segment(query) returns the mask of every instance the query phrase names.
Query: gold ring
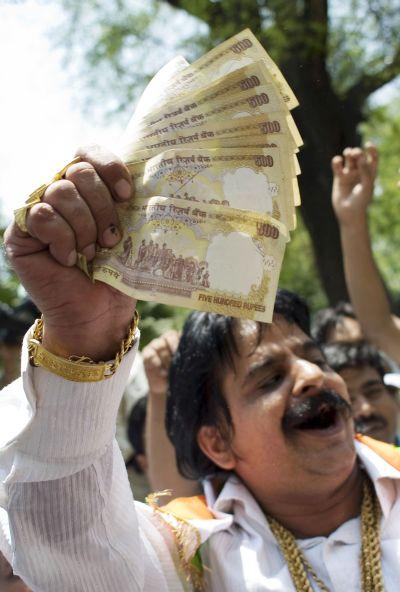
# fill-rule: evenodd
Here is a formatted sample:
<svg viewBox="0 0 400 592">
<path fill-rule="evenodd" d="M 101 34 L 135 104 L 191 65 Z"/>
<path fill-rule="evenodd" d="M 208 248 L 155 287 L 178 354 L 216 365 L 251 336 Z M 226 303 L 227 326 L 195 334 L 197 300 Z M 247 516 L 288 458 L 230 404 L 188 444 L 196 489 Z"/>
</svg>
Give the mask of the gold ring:
<svg viewBox="0 0 400 592">
<path fill-rule="evenodd" d="M 28 212 L 33 206 L 41 201 L 47 189 L 51 184 L 64 178 L 65 173 L 70 166 L 81 161 L 81 157 L 77 156 L 57 173 L 49 183 L 42 185 L 30 194 L 24 205 L 14 211 L 14 219 L 21 231 L 28 232 L 26 224 L 26 217 Z"/>
</svg>

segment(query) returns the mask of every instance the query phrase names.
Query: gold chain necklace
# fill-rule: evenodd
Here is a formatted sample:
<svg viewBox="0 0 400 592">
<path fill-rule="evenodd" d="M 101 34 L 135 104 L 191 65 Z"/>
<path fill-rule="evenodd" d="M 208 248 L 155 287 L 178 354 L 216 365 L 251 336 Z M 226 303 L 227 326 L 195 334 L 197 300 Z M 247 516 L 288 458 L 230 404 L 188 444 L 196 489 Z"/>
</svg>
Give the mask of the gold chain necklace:
<svg viewBox="0 0 400 592">
<path fill-rule="evenodd" d="M 366 478 L 363 484 L 363 498 L 361 510 L 361 537 L 362 543 L 360 560 L 361 570 L 361 588 L 363 592 L 384 592 L 383 576 L 381 565 L 380 530 L 381 508 L 371 481 Z M 287 564 L 294 585 L 297 592 L 314 592 L 310 580 L 314 581 L 322 592 L 330 592 L 328 588 L 318 576 L 298 546 L 295 537 L 289 531 L 273 518 L 268 516 L 268 521 L 272 532 L 278 542 Z"/>
</svg>

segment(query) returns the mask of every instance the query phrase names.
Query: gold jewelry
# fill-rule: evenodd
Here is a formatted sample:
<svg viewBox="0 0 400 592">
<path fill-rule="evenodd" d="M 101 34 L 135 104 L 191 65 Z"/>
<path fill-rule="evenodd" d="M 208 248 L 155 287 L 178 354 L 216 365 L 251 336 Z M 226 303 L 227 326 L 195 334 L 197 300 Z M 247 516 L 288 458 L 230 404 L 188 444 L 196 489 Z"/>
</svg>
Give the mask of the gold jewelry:
<svg viewBox="0 0 400 592">
<path fill-rule="evenodd" d="M 374 487 L 369 479 L 365 479 L 363 485 L 363 498 L 361 512 L 361 537 L 362 543 L 360 560 L 361 566 L 361 583 L 363 592 L 384 592 L 383 576 L 381 563 L 380 530 L 381 508 Z M 278 542 L 287 564 L 294 585 L 297 592 L 313 592 L 313 588 L 310 582 L 311 579 L 317 584 L 321 592 L 329 592 L 328 588 L 318 576 L 299 548 L 294 535 L 273 518 L 269 516 L 267 518 L 272 532 Z"/>
<path fill-rule="evenodd" d="M 112 362 L 96 362 L 85 356 L 71 356 L 67 359 L 58 356 L 45 349 L 42 344 L 43 332 L 43 318 L 36 320 L 32 333 L 28 340 L 28 346 L 29 358 L 32 365 L 42 367 L 57 375 L 69 380 L 79 382 L 96 382 L 110 377 L 114 375 L 124 356 L 131 348 L 135 341 L 135 335 L 139 320 L 139 313 L 135 310 L 134 317 L 130 326 L 127 337 L 122 342 L 120 348 Z"/>
<path fill-rule="evenodd" d="M 63 167 L 60 171 L 56 173 L 52 180 L 48 183 L 42 185 L 33 192 L 29 196 L 25 203 L 25 205 L 19 208 L 14 211 L 14 219 L 21 231 L 28 232 L 26 224 L 26 215 L 33 206 L 41 201 L 48 187 L 53 183 L 62 179 L 70 166 L 81 161 L 81 157 L 77 156 L 70 162 Z"/>
</svg>

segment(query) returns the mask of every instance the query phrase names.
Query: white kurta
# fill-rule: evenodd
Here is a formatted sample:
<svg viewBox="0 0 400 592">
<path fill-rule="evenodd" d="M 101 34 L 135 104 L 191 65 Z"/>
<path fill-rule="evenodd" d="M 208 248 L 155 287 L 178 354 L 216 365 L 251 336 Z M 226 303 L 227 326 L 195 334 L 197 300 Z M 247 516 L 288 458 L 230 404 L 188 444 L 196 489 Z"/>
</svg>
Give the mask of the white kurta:
<svg viewBox="0 0 400 592">
<path fill-rule="evenodd" d="M 114 378 L 98 383 L 72 383 L 29 365 L 25 349 L 22 362 L 23 376 L 0 393 L 0 548 L 19 576 L 36 592 L 181 592 L 185 588 L 176 567 L 177 559 L 174 541 L 163 520 L 144 504 L 133 502 L 123 460 L 114 437 L 117 411 L 135 353 L 128 353 Z M 287 567 L 261 510 L 250 493 L 235 477 L 228 480 L 217 500 L 207 486 L 207 501 L 217 519 L 192 521 L 201 534 L 203 563 L 208 566 L 207 589 L 216 592 L 289 592 L 294 590 Z M 360 521 L 354 518 L 328 537 L 318 537 L 298 542 L 307 558 L 320 576 L 334 592 L 356 592 L 360 590 L 359 556 L 360 552 Z M 382 560 L 386 591 L 394 592 L 400 589 L 400 473 L 364 445 L 356 442 L 357 451 L 375 486 L 383 510 L 382 529 Z"/>
</svg>

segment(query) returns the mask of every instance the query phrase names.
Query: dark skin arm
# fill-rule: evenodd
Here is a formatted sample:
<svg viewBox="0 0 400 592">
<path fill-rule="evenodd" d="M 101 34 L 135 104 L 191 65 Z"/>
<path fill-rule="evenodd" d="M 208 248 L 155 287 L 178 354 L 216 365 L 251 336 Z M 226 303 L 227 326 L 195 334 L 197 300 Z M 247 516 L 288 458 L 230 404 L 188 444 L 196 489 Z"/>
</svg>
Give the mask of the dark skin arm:
<svg viewBox="0 0 400 592">
<path fill-rule="evenodd" d="M 16 576 L 14 576 L 11 567 L 2 554 L 0 552 L 0 588 L 1 592 L 31 592 L 29 588 L 23 583 L 21 579 Z"/>
</svg>

